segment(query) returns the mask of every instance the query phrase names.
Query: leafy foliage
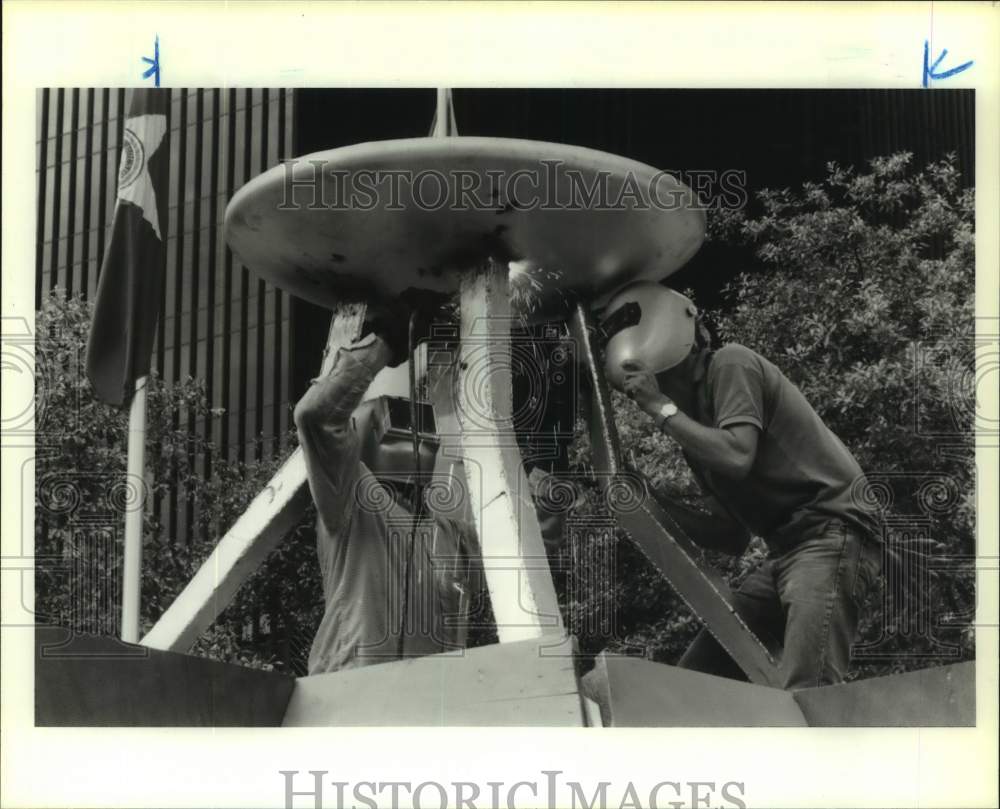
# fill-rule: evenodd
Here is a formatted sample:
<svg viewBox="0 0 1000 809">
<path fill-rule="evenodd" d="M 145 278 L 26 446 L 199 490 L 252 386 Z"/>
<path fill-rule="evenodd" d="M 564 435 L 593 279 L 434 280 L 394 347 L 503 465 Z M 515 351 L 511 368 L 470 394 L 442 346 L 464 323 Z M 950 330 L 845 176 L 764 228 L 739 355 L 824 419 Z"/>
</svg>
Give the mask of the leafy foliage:
<svg viewBox="0 0 1000 809">
<path fill-rule="evenodd" d="M 96 400 L 85 372 L 84 359 L 93 307 L 78 297 L 68 298 L 54 291 L 45 299 L 36 319 L 38 342 L 36 500 L 36 610 L 40 620 L 87 632 L 116 635 L 120 595 L 123 512 L 138 503 L 139 489 L 125 486 L 128 412 Z M 211 440 L 211 425 L 223 412 L 210 409 L 202 383 L 191 378 L 169 386 L 152 373 L 147 388 L 146 500 L 155 503 L 176 496 L 184 513 L 188 504 L 194 518 L 183 542 L 176 539 L 155 508 L 145 508 L 144 521 L 141 631 L 145 633 L 185 586 L 221 536 L 263 486 L 284 457 L 277 456 L 252 464 L 232 463 Z M 322 599 L 314 549 L 313 514 L 307 513 L 291 536 L 243 588 L 228 609 L 196 645 L 194 653 L 249 665 L 300 670 L 321 611 Z M 294 446 L 294 434 L 285 445 Z"/>
</svg>

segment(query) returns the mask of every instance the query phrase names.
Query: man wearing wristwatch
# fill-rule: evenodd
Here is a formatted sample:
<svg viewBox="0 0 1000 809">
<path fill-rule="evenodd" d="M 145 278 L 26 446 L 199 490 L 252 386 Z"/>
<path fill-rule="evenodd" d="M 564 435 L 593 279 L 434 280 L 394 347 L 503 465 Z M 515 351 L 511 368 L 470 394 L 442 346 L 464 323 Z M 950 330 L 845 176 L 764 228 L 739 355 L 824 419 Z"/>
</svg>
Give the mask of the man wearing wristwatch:
<svg viewBox="0 0 1000 809">
<path fill-rule="evenodd" d="M 827 427 L 796 386 L 772 363 L 748 348 L 732 342 L 713 352 L 691 300 L 658 284 L 642 282 L 622 291 L 607 307 L 607 314 L 631 301 L 643 310 L 637 321 L 609 337 L 605 367 L 610 381 L 634 400 L 653 420 L 651 427 L 665 432 L 678 443 L 700 486 L 717 501 L 716 530 L 703 530 L 674 503 L 670 510 L 696 543 L 734 553 L 743 553 L 751 534 L 762 537 L 770 554 L 733 595 L 735 609 L 762 640 L 780 641 L 784 649 L 780 665 L 786 689 L 839 683 L 846 674 L 858 623 L 859 608 L 880 570 L 882 557 L 880 531 L 876 519 L 852 495 L 865 480 L 856 459 Z M 682 667 L 740 678 L 742 673 L 710 634 L 703 629 L 679 662 Z"/>
</svg>

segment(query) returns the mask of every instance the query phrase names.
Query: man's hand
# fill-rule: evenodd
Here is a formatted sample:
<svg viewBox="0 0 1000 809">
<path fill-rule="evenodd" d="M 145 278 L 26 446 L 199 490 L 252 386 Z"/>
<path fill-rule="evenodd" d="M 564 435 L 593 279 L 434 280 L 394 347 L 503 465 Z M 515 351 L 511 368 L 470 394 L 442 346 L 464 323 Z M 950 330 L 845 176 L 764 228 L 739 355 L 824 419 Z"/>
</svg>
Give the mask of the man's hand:
<svg viewBox="0 0 1000 809">
<path fill-rule="evenodd" d="M 364 323 L 361 334 L 362 338 L 370 332 L 380 336 L 389 348 L 391 356 L 387 364 L 390 367 L 397 367 L 408 358 L 408 335 L 409 309 L 397 301 L 386 302 L 374 301 L 368 304 Z"/>
<path fill-rule="evenodd" d="M 661 406 L 670 401 L 660 390 L 654 375 L 634 361 L 628 361 L 622 365 L 625 372 L 623 380 L 623 391 L 638 404 L 641 409 L 650 415 L 658 415 Z"/>
<path fill-rule="evenodd" d="M 414 344 L 425 340 L 430 336 L 431 324 L 439 318 L 447 318 L 450 298 L 445 294 L 411 288 L 401 293 L 398 298 L 388 301 L 377 301 L 369 303 L 362 336 L 369 331 L 377 333 L 389 346 L 393 355 L 387 365 L 394 368 L 408 359 L 410 318 L 415 314 L 414 331 Z"/>
<path fill-rule="evenodd" d="M 722 429 L 704 426 L 681 411 L 663 422 L 662 427 L 683 449 L 713 472 L 735 479 L 744 479 L 749 473 L 755 460 L 759 430 L 751 424 L 735 424 Z M 631 360 L 623 365 L 624 371 L 623 389 L 649 416 L 658 417 L 661 406 L 671 400 L 660 391 L 655 376 Z"/>
</svg>

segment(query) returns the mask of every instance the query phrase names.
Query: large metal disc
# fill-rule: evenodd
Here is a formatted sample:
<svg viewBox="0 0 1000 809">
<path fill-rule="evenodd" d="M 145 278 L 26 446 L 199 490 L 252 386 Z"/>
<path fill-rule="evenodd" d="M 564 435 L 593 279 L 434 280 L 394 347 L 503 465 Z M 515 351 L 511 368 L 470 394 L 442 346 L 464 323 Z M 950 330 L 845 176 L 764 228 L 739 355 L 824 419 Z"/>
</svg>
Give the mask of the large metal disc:
<svg viewBox="0 0 1000 809">
<path fill-rule="evenodd" d="M 622 285 L 639 279 L 660 280 L 680 268 L 701 247 L 706 221 L 693 193 L 673 176 L 643 164 L 603 152 L 560 144 L 511 139 L 457 137 L 395 140 L 366 143 L 305 156 L 268 170 L 237 191 L 226 210 L 226 239 L 238 259 L 263 278 L 304 299 L 328 307 L 349 299 L 397 296 L 409 288 L 455 292 L 460 278 L 489 257 L 513 262 L 511 284 L 514 312 L 533 322 L 563 315 L 575 295 L 600 302 Z"/>
</svg>

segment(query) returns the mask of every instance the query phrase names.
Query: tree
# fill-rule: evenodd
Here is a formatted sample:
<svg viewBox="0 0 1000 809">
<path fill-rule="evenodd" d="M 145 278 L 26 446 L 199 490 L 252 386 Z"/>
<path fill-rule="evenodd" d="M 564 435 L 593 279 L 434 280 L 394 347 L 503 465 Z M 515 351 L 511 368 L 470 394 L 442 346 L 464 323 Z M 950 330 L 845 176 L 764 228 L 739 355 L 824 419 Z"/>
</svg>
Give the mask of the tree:
<svg viewBox="0 0 1000 809">
<path fill-rule="evenodd" d="M 128 412 L 95 399 L 83 363 L 93 307 L 79 297 L 52 292 L 35 318 L 38 337 L 36 500 L 36 611 L 40 622 L 57 624 L 82 632 L 117 635 L 124 510 L 138 505 L 140 492 L 125 483 Z M 185 542 L 171 535 L 153 507 L 144 511 L 141 631 L 145 633 L 185 586 L 217 542 L 296 444 L 292 433 L 285 452 L 255 464 L 238 464 L 225 459 L 205 431 L 192 428 L 223 415 L 209 407 L 202 383 L 189 378 L 169 386 L 152 373 L 148 386 L 146 502 L 157 501 L 175 493 L 181 505 L 190 504 L 194 519 Z M 193 649 L 193 653 L 247 665 L 304 672 L 305 655 L 322 611 L 322 596 L 314 548 L 311 509 Z M 261 634 L 279 642 L 261 642 Z M 200 462 L 207 459 L 210 474 Z"/>
<path fill-rule="evenodd" d="M 945 566 L 975 554 L 974 451 L 975 342 L 974 323 L 974 192 L 963 187 L 952 156 L 914 171 L 909 153 L 872 160 L 866 173 L 829 164 L 826 178 L 798 189 L 763 190 L 749 209 L 715 212 L 710 218 L 709 241 L 741 256 L 745 269 L 725 288 L 723 305 L 708 317 L 723 342 L 742 342 L 772 360 L 799 386 L 827 424 L 853 452 L 869 476 L 871 486 L 857 495 L 883 515 L 889 537 L 923 532 L 944 545 L 938 559 Z M 862 625 L 865 648 L 856 659 L 853 677 L 973 657 L 974 643 L 971 622 L 974 599 L 972 570 L 949 570 L 926 595 L 934 625 L 894 624 L 892 606 L 884 610 L 879 593 Z M 653 658 L 673 662 L 695 629 L 685 608 L 669 595 L 662 579 L 627 544 L 615 539 L 621 564 L 614 587 L 624 634 L 612 645 L 637 647 Z M 648 420 L 623 396 L 614 397 L 623 446 L 631 448 L 638 467 L 658 484 L 690 491 L 692 484 L 674 446 L 666 437 L 650 431 Z M 761 556 L 764 549 L 756 539 L 747 557 L 723 568 L 735 584 Z M 608 598 L 607 593 L 590 593 L 576 609 Z M 576 464 L 588 463 L 586 441 L 577 445 Z M 600 647 L 601 638 L 583 638 L 583 648 Z"/>
</svg>

